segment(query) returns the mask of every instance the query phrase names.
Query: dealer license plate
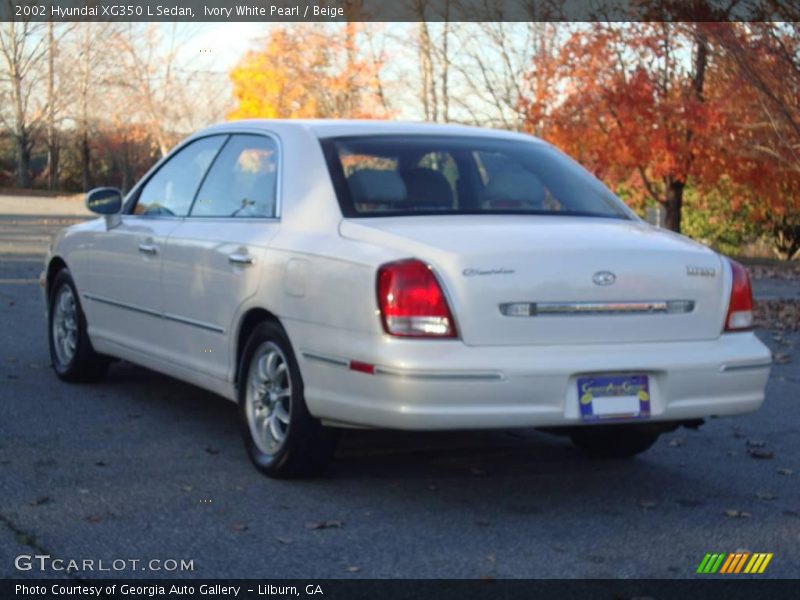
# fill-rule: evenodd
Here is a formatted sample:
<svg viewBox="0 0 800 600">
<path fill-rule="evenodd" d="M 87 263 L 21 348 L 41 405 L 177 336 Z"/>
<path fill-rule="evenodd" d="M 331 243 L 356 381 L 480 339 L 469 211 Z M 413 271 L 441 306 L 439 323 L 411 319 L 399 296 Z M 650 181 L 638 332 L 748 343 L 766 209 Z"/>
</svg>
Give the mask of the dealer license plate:
<svg viewBox="0 0 800 600">
<path fill-rule="evenodd" d="M 650 394 L 648 376 L 639 374 L 628 374 L 624 375 L 601 375 L 589 377 L 581 377 L 577 379 L 578 394 L 581 416 L 584 420 L 590 421 L 603 420 L 620 420 L 646 418 L 650 416 Z"/>
</svg>

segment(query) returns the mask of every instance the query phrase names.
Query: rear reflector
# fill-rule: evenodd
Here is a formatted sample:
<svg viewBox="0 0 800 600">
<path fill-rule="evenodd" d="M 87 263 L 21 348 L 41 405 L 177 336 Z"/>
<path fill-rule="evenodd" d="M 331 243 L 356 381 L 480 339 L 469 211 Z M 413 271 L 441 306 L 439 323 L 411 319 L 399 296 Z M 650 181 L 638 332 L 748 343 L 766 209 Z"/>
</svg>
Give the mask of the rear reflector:
<svg viewBox="0 0 800 600">
<path fill-rule="evenodd" d="M 426 337 L 449 338 L 456 337 L 452 316 L 443 292 L 431 269 L 424 263 L 415 259 L 411 259 L 385 264 L 378 269 L 377 286 L 378 304 L 385 331 L 391 335 L 407 337 Z"/>
<path fill-rule="evenodd" d="M 375 370 L 375 365 L 358 361 L 351 360 L 349 364 L 349 368 L 350 370 L 368 374 L 374 374 Z"/>
<path fill-rule="evenodd" d="M 735 261 L 728 259 L 731 268 L 732 276 L 732 282 L 731 293 L 725 323 L 725 331 L 738 331 L 751 329 L 754 323 L 753 312 L 753 306 L 751 286 L 748 274 L 746 270 L 742 265 Z"/>
</svg>

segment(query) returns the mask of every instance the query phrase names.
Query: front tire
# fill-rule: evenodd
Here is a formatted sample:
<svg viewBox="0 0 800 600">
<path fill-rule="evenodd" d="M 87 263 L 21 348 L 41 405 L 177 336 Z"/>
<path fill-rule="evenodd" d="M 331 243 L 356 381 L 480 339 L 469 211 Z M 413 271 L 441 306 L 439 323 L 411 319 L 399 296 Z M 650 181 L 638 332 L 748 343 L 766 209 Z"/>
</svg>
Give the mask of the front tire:
<svg viewBox="0 0 800 600">
<path fill-rule="evenodd" d="M 321 474 L 333 459 L 338 439 L 337 431 L 324 426 L 309 413 L 304 399 L 303 384 L 298 365 L 287 336 L 276 322 L 264 322 L 253 331 L 246 344 L 239 367 L 238 394 L 241 427 L 248 455 L 257 469 L 272 478 L 297 478 Z"/>
<path fill-rule="evenodd" d="M 94 382 L 105 378 L 109 365 L 109 359 L 95 351 L 88 336 L 86 319 L 81 307 L 78 293 L 69 270 L 65 268 L 56 274 L 50 290 L 48 320 L 48 334 L 51 363 L 57 376 L 66 382 Z"/>
<path fill-rule="evenodd" d="M 658 439 L 660 432 L 632 425 L 615 426 L 588 426 L 575 430 L 570 435 L 571 441 L 586 454 L 598 458 L 629 458 L 648 450 Z"/>
</svg>

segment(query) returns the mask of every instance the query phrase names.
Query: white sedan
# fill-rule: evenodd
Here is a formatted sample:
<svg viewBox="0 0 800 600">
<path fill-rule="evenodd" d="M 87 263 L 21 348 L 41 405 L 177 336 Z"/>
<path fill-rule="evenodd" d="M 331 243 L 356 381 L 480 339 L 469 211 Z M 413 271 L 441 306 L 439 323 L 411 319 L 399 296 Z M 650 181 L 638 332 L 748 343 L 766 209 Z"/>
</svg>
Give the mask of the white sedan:
<svg viewBox="0 0 800 600">
<path fill-rule="evenodd" d="M 104 376 L 112 359 L 123 359 L 211 390 L 237 403 L 248 454 L 259 470 L 277 478 L 319 473 L 333 457 L 339 427 L 427 430 L 538 427 L 564 433 L 589 454 L 622 458 L 647 450 L 661 433 L 715 415 L 737 415 L 760 407 L 771 366 L 771 352 L 754 336 L 750 283 L 745 268 L 688 239 L 644 223 L 592 175 L 549 144 L 525 135 L 476 128 L 386 122 L 254 120 L 219 124 L 191 136 L 151 169 L 124 198 L 116 188 L 100 188 L 87 194 L 87 207 L 104 217 L 68 228 L 55 239 L 43 273 L 52 364 L 64 381 L 90 381 Z"/>
</svg>

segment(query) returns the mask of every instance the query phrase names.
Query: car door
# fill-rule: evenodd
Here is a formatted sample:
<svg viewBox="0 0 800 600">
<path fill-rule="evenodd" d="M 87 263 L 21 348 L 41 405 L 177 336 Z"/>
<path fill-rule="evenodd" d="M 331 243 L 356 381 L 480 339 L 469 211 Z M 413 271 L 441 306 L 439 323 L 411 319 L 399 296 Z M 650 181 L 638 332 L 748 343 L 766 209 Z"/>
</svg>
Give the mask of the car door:
<svg viewBox="0 0 800 600">
<path fill-rule="evenodd" d="M 195 140 L 179 150 L 156 170 L 136 192 L 118 226 L 98 233 L 93 241 L 91 273 L 84 296 L 91 304 L 90 322 L 92 334 L 134 350 L 159 357 L 167 357 L 164 349 L 163 306 L 161 288 L 162 253 L 168 236 L 188 213 L 192 201 L 208 168 L 228 136 L 218 135 Z"/>
<path fill-rule="evenodd" d="M 264 134 L 234 134 L 221 150 L 197 194 L 189 216 L 172 231 L 164 251 L 163 280 L 166 341 L 173 359 L 186 367 L 220 379 L 227 379 L 232 372 L 230 345 L 238 315 L 243 304 L 257 292 L 261 273 L 261 263 L 269 242 L 278 230 L 278 209 L 279 147 L 276 139 Z"/>
</svg>

